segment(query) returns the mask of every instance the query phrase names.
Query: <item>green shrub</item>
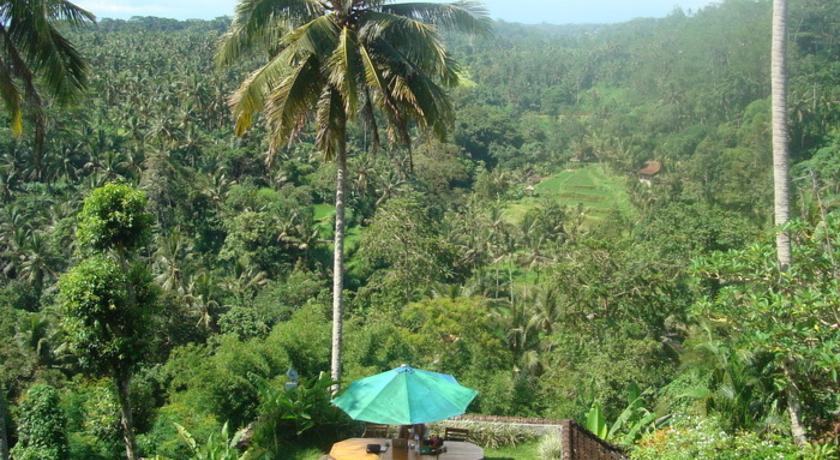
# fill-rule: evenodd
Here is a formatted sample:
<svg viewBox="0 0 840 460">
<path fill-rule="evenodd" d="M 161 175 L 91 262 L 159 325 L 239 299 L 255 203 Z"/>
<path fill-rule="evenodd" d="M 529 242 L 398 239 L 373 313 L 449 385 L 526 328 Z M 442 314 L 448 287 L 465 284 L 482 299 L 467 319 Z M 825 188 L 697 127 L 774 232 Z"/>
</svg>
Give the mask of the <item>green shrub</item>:
<svg viewBox="0 0 840 460">
<path fill-rule="evenodd" d="M 331 404 L 330 389 L 333 381 L 326 375 L 322 373 L 317 380 L 303 380 L 294 388 L 285 388 L 286 378 L 280 378 L 270 382 L 265 380 L 261 385 L 259 415 L 254 426 L 253 445 L 267 451 L 272 458 L 281 458 L 290 447 L 304 445 L 320 444 L 333 441 L 347 436 L 347 428 L 352 425 L 351 421 L 342 411 Z"/>
<path fill-rule="evenodd" d="M 41 384 L 36 384 L 29 389 L 20 405 L 20 417 L 18 421 L 18 442 L 11 452 L 15 460 L 66 460 L 69 456 L 68 442 L 66 434 L 66 417 L 60 406 L 60 401 L 58 393 L 52 386 Z"/>
<path fill-rule="evenodd" d="M 149 431 L 138 436 L 137 441 L 141 450 L 148 455 L 155 454 L 174 459 L 188 458 L 190 454 L 189 448 L 183 441 L 175 425 L 181 425 L 198 440 L 208 439 L 212 434 L 220 430 L 221 425 L 213 415 L 209 414 L 204 410 L 197 410 L 193 405 L 176 402 L 165 405 L 159 409 L 153 425 Z"/>
<path fill-rule="evenodd" d="M 674 420 L 671 426 L 657 430 L 644 436 L 630 453 L 632 460 L 751 460 L 816 458 L 805 456 L 803 451 L 793 444 L 789 437 L 769 434 L 763 436 L 753 432 L 739 432 L 731 435 L 723 430 L 719 421 L 713 418 L 689 417 L 682 416 Z"/>
<path fill-rule="evenodd" d="M 182 440 L 189 449 L 189 455 L 180 458 L 188 458 L 192 460 L 245 460 L 257 458 L 257 455 L 250 452 L 242 453 L 238 450 L 237 446 L 241 439 L 241 432 L 237 432 L 233 437 L 230 436 L 228 424 L 224 424 L 220 432 L 211 434 L 203 443 L 196 440 L 191 433 L 181 426 L 176 424 L 176 428 Z"/>
<path fill-rule="evenodd" d="M 98 251 L 111 249 L 126 250 L 131 250 L 145 245 L 149 238 L 153 221 L 153 217 L 145 210 L 147 202 L 145 193 L 130 186 L 112 183 L 96 189 L 85 199 L 84 206 L 78 217 L 77 237 L 81 246 Z"/>
<path fill-rule="evenodd" d="M 270 379 L 286 371 L 289 366 L 289 361 L 282 347 L 270 347 L 258 339 L 243 341 L 231 335 L 217 337 L 216 349 L 211 347 L 189 346 L 174 350 L 166 366 L 165 372 L 169 379 L 170 401 L 192 407 L 198 412 L 212 415 L 222 423 L 229 422 L 231 427 L 236 428 L 246 425 L 255 419 L 257 414 L 256 409 L 259 403 L 257 382 L 261 379 Z"/>
</svg>

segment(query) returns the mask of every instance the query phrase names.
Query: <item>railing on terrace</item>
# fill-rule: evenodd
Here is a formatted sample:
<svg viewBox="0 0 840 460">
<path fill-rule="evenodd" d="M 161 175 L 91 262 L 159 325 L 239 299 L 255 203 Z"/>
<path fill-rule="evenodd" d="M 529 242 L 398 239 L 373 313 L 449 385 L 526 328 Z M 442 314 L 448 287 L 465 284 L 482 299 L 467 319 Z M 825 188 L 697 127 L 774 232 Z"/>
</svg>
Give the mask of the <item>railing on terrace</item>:
<svg viewBox="0 0 840 460">
<path fill-rule="evenodd" d="M 563 449 L 563 460 L 623 460 L 627 458 L 622 450 L 601 439 L 573 420 L 556 420 L 535 418 L 475 415 L 465 415 L 450 419 L 463 423 L 492 423 L 513 426 L 525 430 L 530 430 L 541 436 L 555 430 L 559 432 Z"/>
</svg>

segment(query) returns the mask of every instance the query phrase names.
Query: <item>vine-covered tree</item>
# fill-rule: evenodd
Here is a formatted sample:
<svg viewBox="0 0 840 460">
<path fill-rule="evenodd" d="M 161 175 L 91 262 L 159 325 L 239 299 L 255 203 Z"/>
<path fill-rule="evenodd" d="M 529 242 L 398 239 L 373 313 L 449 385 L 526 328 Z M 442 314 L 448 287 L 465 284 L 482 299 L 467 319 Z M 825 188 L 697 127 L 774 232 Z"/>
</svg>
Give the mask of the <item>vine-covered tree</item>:
<svg viewBox="0 0 840 460">
<path fill-rule="evenodd" d="M 60 278 L 59 286 L 63 316 L 62 324 L 70 351 L 77 356 L 82 367 L 92 374 L 110 376 L 114 381 L 120 405 L 122 427 L 127 457 L 131 460 L 137 459 L 129 386 L 134 368 L 143 358 L 152 339 L 148 328 L 156 307 L 157 289 L 144 264 L 137 260 L 136 250 L 147 242 L 153 218 L 146 211 L 146 194 L 126 185 L 110 184 L 93 191 L 85 201 L 83 209 L 79 215 L 77 238 L 83 250 L 89 255 Z"/>
<path fill-rule="evenodd" d="M 490 26 L 485 10 L 475 2 L 465 1 L 449 4 L 421 3 L 393 3 L 383 0 L 244 0 L 239 3 L 233 24 L 221 44 L 217 60 L 223 66 L 240 61 L 246 52 L 263 51 L 270 55 L 268 62 L 248 76 L 229 101 L 237 122 L 235 132 L 241 136 L 253 125 L 255 116 L 262 111 L 268 126 L 271 155 L 277 148 L 294 140 L 314 114 L 316 125 L 315 144 L 327 160 L 337 163 L 333 276 L 333 329 L 331 375 L 338 382 L 341 376 L 341 360 L 345 219 L 345 196 L 347 176 L 347 123 L 360 118 L 376 146 L 380 141 L 378 123 L 383 118 L 387 122 L 389 141 L 408 146 L 412 122 L 440 137 L 445 136 L 453 120 L 453 107 L 444 88 L 458 85 L 458 66 L 443 44 L 437 28 L 442 27 L 474 33 L 487 32 Z"/>
</svg>

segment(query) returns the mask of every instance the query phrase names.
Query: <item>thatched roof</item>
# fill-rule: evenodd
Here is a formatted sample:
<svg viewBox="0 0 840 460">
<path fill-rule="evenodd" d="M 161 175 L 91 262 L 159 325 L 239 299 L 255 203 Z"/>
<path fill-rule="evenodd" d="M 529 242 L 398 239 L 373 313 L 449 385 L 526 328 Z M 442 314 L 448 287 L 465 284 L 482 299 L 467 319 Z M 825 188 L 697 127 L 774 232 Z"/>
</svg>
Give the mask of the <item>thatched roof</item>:
<svg viewBox="0 0 840 460">
<path fill-rule="evenodd" d="M 660 161 L 654 160 L 650 160 L 646 162 L 644 167 L 638 171 L 639 175 L 649 176 L 653 176 L 657 174 L 661 171 L 662 165 Z"/>
</svg>

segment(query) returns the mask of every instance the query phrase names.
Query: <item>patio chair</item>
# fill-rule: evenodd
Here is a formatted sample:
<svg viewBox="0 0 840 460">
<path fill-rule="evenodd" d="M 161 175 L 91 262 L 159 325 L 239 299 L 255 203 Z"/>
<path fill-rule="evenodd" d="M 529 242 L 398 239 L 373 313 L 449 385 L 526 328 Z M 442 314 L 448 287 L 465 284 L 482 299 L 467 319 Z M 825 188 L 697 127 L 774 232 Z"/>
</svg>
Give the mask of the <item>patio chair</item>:
<svg viewBox="0 0 840 460">
<path fill-rule="evenodd" d="M 422 439 L 426 439 L 428 432 L 428 427 L 424 424 L 418 424 L 414 425 L 401 425 L 399 429 L 397 439 L 407 439 L 411 438 L 410 431 L 413 427 L 414 431 L 414 434 L 418 435 Z"/>
<path fill-rule="evenodd" d="M 444 441 L 451 441 L 466 442 L 469 437 L 469 429 L 454 428 L 446 427 L 444 435 Z"/>
<path fill-rule="evenodd" d="M 388 433 L 389 429 L 388 425 L 380 424 L 365 424 L 365 430 L 362 436 L 364 438 L 388 438 Z"/>
</svg>

